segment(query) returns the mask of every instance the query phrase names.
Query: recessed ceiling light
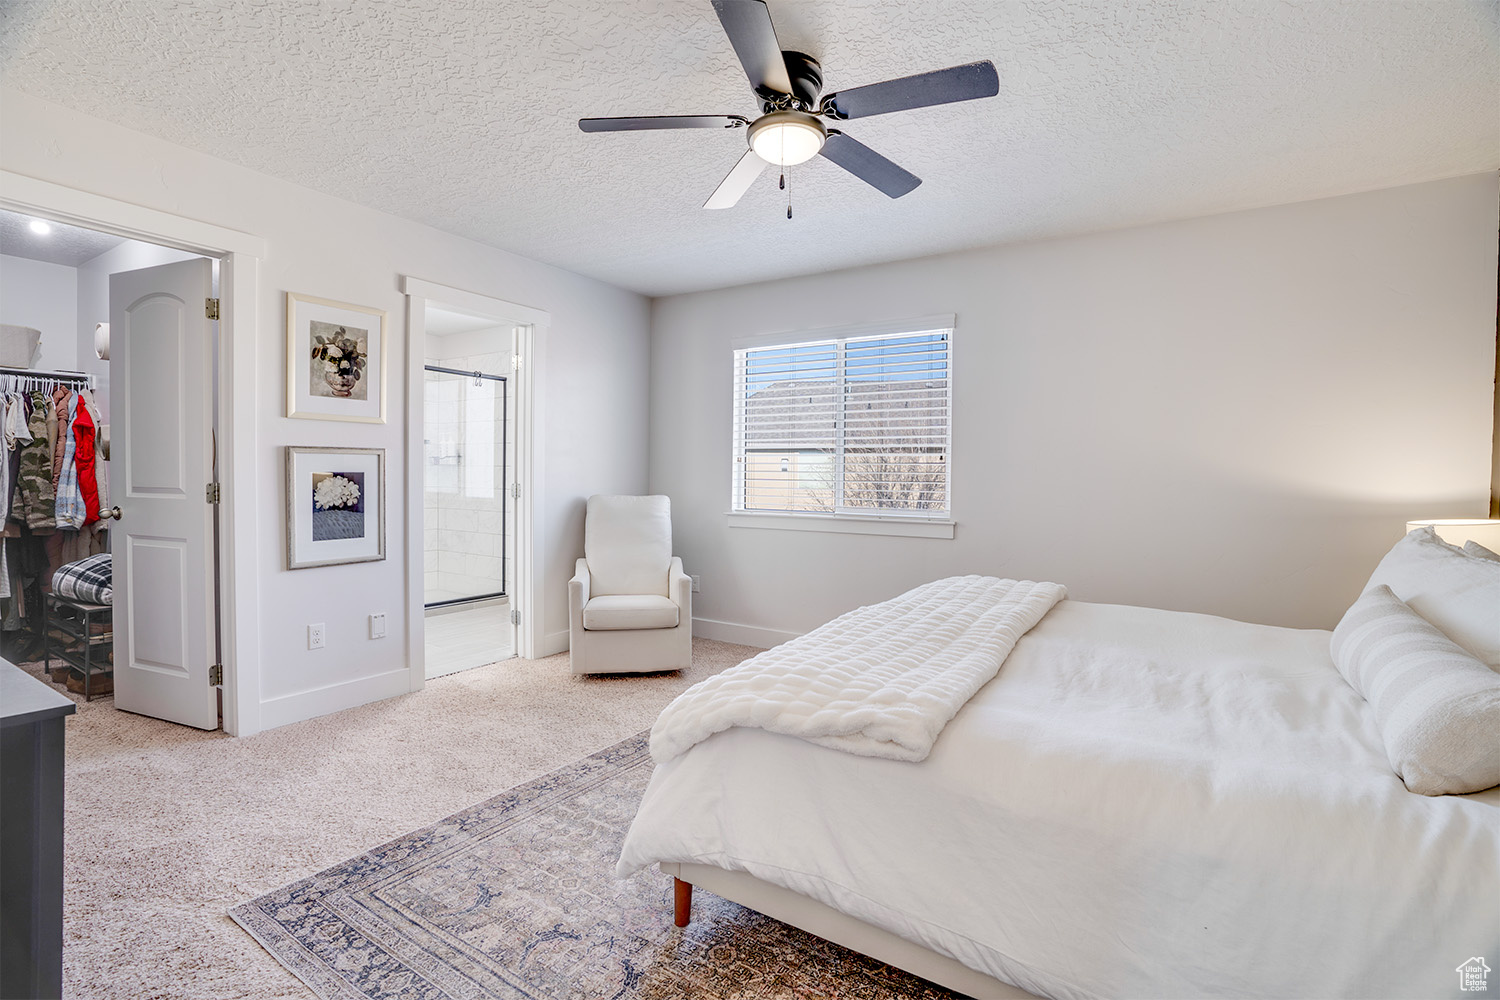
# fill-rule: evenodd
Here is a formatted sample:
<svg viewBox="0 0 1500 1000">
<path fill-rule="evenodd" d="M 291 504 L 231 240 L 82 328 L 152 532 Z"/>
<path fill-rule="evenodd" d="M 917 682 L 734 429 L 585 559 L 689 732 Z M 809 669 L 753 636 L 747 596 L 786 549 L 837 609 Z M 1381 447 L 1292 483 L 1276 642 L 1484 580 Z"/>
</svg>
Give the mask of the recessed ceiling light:
<svg viewBox="0 0 1500 1000">
<path fill-rule="evenodd" d="M 30 231 L 35 234 L 44 236 L 52 233 L 52 226 L 45 221 L 37 219 L 33 219 L 29 224 Z"/>
</svg>

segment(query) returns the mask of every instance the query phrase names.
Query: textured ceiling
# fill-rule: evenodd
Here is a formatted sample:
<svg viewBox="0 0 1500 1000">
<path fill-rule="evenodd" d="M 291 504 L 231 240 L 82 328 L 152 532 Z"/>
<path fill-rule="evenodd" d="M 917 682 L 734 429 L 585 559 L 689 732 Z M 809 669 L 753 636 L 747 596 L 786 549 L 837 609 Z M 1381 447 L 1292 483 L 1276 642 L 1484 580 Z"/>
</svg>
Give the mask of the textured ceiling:
<svg viewBox="0 0 1500 1000">
<path fill-rule="evenodd" d="M 774 171 L 767 171 L 735 209 L 711 213 L 699 207 L 744 149 L 743 130 L 581 134 L 577 117 L 636 114 L 756 113 L 743 74 L 707 0 L 316 0 L 4 0 L 0 22 L 0 84 L 315 188 L 649 294 L 664 294 L 980 246 L 1274 204 L 1495 169 L 1500 162 L 1500 3 L 1453 0 L 1258 0 L 1015 2 L 988 0 L 771 0 L 781 44 L 819 57 L 829 91 L 989 57 L 1000 69 L 1001 95 L 993 99 L 849 122 L 847 132 L 924 178 L 915 193 L 893 202 L 820 157 L 789 172 L 795 219 L 788 221 Z"/>
<path fill-rule="evenodd" d="M 76 267 L 125 242 L 125 238 L 50 221 L 53 230 L 45 236 L 32 233 L 29 228 L 34 217 L 0 209 L 0 254 Z"/>
</svg>

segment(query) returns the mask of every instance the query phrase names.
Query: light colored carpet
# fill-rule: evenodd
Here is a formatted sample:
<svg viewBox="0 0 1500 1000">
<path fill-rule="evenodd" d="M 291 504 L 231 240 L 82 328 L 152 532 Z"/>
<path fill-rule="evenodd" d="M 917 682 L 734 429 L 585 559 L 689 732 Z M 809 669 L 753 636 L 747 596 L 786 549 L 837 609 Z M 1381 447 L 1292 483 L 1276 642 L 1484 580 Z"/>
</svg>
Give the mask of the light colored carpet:
<svg viewBox="0 0 1500 1000">
<path fill-rule="evenodd" d="M 573 678 L 565 654 L 534 661 L 516 659 L 428 681 L 423 691 L 239 739 L 181 727 L 115 710 L 111 698 L 96 699 L 67 720 L 64 972 L 66 998 L 264 998 L 313 996 L 226 915 L 229 908 L 335 864 L 647 729 L 669 700 L 688 686 L 753 654 L 755 649 L 700 639 L 694 642 L 694 667 L 680 674 Z"/>
<path fill-rule="evenodd" d="M 645 732 L 230 911 L 235 919 L 326 1000 L 852 1000 L 962 1000 L 955 994 L 705 892 L 696 893 L 694 921 L 684 930 L 671 926 L 671 883 L 657 871 L 643 871 L 623 881 L 614 875 L 620 849 L 653 769 Z"/>
</svg>

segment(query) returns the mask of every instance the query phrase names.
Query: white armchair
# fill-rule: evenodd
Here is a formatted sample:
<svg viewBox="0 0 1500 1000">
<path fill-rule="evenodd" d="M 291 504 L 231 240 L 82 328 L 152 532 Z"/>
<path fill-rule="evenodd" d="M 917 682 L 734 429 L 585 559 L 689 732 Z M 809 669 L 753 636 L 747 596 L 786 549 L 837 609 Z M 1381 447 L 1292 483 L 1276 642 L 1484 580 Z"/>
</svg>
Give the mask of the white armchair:
<svg viewBox="0 0 1500 1000">
<path fill-rule="evenodd" d="M 681 559 L 671 555 L 670 499 L 665 496 L 594 496 L 588 499 L 585 526 L 585 557 L 577 560 L 575 576 L 569 582 L 571 668 L 574 674 L 664 671 L 682 669 L 691 666 L 691 579 L 684 573 Z"/>
</svg>

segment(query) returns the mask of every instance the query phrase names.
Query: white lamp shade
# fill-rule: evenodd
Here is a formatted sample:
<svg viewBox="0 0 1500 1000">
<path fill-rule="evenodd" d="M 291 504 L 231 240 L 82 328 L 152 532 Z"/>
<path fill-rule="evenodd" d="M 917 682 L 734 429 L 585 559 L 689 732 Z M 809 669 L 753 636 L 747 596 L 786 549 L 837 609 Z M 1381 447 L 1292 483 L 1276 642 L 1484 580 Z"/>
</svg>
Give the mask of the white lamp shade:
<svg viewBox="0 0 1500 1000">
<path fill-rule="evenodd" d="M 1500 519 L 1426 519 L 1407 522 L 1407 531 L 1430 525 L 1444 542 L 1461 547 L 1468 541 L 1472 541 L 1494 552 L 1500 552 Z"/>
</svg>

